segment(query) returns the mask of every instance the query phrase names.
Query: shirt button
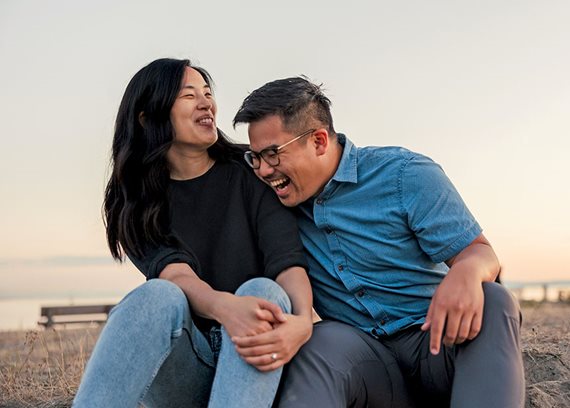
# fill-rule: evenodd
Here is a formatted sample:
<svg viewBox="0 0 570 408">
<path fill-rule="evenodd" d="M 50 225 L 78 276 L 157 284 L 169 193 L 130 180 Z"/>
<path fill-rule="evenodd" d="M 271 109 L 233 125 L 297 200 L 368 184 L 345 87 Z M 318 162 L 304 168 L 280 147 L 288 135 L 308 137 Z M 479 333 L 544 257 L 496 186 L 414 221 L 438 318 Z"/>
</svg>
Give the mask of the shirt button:
<svg viewBox="0 0 570 408">
<path fill-rule="evenodd" d="M 327 234 L 331 234 L 333 232 L 332 229 L 327 227 L 325 230 L 325 231 Z"/>
<path fill-rule="evenodd" d="M 371 332 L 373 336 L 378 336 L 378 330 L 377 332 L 376 328 L 373 328 Z"/>
<path fill-rule="evenodd" d="M 358 291 L 357 296 L 359 297 L 363 297 L 365 295 L 365 291 L 362 289 Z"/>
<path fill-rule="evenodd" d="M 343 265 L 338 265 L 337 269 L 339 270 L 337 271 L 343 271 L 344 268 Z"/>
<path fill-rule="evenodd" d="M 379 323 L 381 324 L 379 325 L 384 325 L 385 324 L 385 320 L 381 320 Z"/>
<path fill-rule="evenodd" d="M 319 206 L 320 205 L 322 204 L 324 200 L 321 198 L 320 198 L 316 200 L 316 202 Z"/>
</svg>

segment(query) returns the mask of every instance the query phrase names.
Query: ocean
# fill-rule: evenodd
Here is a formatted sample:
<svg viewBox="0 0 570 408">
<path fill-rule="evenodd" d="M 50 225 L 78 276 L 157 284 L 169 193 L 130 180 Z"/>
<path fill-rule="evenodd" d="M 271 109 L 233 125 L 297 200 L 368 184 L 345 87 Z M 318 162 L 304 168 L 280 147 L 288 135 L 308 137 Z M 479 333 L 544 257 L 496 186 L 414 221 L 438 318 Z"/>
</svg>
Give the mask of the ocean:
<svg viewBox="0 0 570 408">
<path fill-rule="evenodd" d="M 20 261 L 0 262 L 0 331 L 13 330 L 25 330 L 37 328 L 37 322 L 40 318 L 40 310 L 42 306 L 57 306 L 118 303 L 129 291 L 146 281 L 144 277 L 131 263 L 119 265 L 106 258 L 62 258 L 33 261 Z"/>
<path fill-rule="evenodd" d="M 122 296 L 117 296 L 113 297 L 104 297 L 82 298 L 78 299 L 70 298 L 41 298 L 0 300 L 0 331 L 25 330 L 37 329 L 39 327 L 37 323 L 40 318 L 40 311 L 42 306 L 59 306 L 101 304 L 116 304 L 121 300 Z"/>
</svg>

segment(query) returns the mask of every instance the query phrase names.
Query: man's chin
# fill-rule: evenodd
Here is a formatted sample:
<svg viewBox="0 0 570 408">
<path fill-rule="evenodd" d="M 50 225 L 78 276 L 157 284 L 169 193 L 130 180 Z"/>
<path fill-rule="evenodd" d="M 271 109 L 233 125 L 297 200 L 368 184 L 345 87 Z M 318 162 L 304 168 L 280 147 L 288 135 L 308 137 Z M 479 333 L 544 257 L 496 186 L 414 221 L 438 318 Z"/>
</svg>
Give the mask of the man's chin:
<svg viewBox="0 0 570 408">
<path fill-rule="evenodd" d="M 297 204 L 288 199 L 286 199 L 279 197 L 281 204 L 287 207 L 293 207 Z"/>
<path fill-rule="evenodd" d="M 278 195 L 279 202 L 280 201 L 284 206 L 289 207 L 294 207 L 298 205 L 299 203 L 291 197 L 291 195 L 287 194 L 289 195 L 281 196 Z"/>
</svg>

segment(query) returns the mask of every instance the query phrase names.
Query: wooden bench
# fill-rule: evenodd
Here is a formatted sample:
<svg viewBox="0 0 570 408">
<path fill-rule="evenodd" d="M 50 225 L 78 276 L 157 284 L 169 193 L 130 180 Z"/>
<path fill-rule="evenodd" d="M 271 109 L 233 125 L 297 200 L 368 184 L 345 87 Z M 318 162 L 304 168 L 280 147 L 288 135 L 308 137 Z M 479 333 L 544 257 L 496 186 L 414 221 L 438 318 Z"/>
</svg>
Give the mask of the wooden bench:
<svg viewBox="0 0 570 408">
<path fill-rule="evenodd" d="M 53 306 L 41 307 L 41 318 L 38 322 L 38 324 L 49 328 L 57 324 L 75 324 L 82 323 L 86 324 L 91 323 L 102 323 L 106 322 L 109 311 L 116 305 L 112 304 L 107 304 L 105 305 L 92 305 L 70 306 Z"/>
</svg>

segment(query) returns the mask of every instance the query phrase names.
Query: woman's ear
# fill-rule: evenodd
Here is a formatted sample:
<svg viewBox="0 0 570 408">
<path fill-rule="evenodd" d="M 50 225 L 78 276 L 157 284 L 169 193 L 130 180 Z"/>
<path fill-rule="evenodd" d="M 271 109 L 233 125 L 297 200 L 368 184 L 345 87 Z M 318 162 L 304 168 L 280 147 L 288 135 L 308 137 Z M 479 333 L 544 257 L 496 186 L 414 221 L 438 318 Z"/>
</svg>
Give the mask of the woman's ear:
<svg viewBox="0 0 570 408">
<path fill-rule="evenodd" d="M 143 111 L 141 111 L 138 116 L 138 120 L 141 126 L 144 128 L 145 124 L 145 116 Z"/>
</svg>

